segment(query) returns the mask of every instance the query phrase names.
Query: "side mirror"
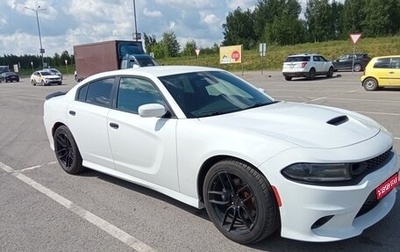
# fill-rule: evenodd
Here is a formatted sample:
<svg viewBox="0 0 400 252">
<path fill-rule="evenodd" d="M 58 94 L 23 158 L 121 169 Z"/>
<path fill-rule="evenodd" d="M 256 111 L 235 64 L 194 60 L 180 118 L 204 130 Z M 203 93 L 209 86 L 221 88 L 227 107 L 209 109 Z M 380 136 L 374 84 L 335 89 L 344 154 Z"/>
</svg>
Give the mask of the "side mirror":
<svg viewBox="0 0 400 252">
<path fill-rule="evenodd" d="M 166 109 L 163 105 L 156 103 L 148 103 L 150 104 L 146 104 L 139 106 L 138 111 L 140 116 L 143 117 L 161 117 L 166 114 L 167 110 Z"/>
</svg>

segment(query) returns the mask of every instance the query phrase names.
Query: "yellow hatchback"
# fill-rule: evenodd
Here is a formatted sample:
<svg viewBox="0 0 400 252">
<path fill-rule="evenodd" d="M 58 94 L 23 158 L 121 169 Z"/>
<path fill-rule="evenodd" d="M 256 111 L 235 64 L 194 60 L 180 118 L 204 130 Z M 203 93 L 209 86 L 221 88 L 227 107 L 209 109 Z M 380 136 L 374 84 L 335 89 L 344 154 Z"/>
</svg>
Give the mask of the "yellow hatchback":
<svg viewBox="0 0 400 252">
<path fill-rule="evenodd" d="M 393 55 L 395 56 L 390 56 L 374 57 L 367 65 L 361 78 L 361 82 L 364 89 L 368 91 L 372 91 L 382 87 L 396 86 L 400 87 L 400 55 Z"/>
</svg>

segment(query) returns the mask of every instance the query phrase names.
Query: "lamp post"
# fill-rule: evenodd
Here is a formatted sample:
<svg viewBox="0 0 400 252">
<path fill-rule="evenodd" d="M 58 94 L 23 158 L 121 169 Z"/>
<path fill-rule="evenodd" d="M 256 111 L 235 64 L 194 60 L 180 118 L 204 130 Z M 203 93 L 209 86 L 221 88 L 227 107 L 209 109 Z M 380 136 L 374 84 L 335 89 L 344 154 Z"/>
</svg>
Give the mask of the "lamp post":
<svg viewBox="0 0 400 252">
<path fill-rule="evenodd" d="M 41 34 L 39 20 L 39 16 L 37 12 L 47 10 L 45 9 L 40 9 L 40 5 L 35 9 L 27 7 L 24 7 L 27 9 L 35 12 L 36 16 L 37 25 L 38 29 L 39 40 L 40 46 L 40 50 L 41 58 L 42 68 L 44 68 L 44 59 L 43 55 L 45 52 L 45 51 L 42 46 Z"/>
<path fill-rule="evenodd" d="M 135 0 L 133 0 L 133 14 L 134 18 L 135 32 L 133 37 L 135 41 L 139 41 L 137 40 L 140 39 L 138 35 L 137 25 L 136 12 L 136 7 Z"/>
</svg>

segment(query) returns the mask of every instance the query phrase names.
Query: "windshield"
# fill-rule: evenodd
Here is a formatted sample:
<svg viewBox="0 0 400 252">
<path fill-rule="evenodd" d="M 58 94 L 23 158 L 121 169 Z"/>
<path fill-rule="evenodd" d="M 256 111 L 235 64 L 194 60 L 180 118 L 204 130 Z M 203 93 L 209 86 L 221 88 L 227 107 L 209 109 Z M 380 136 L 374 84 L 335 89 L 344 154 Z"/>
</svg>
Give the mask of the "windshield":
<svg viewBox="0 0 400 252">
<path fill-rule="evenodd" d="M 145 53 L 142 46 L 141 42 L 127 41 L 120 41 L 118 44 L 118 53 L 120 58 L 121 58 L 127 55 L 142 54 L 144 54 Z"/>
<path fill-rule="evenodd" d="M 141 65 L 140 66 L 144 67 L 149 66 L 154 66 L 158 65 L 157 62 L 155 62 L 152 58 L 148 57 L 138 57 L 136 58 L 137 62 Z"/>
<path fill-rule="evenodd" d="M 261 106 L 267 105 L 274 102 L 254 87 L 248 84 L 239 78 L 226 72 L 216 71 L 209 72 L 199 72 L 189 73 L 160 77 L 161 81 L 173 97 L 188 118 L 194 118 L 211 116 L 235 112 Z"/>
</svg>

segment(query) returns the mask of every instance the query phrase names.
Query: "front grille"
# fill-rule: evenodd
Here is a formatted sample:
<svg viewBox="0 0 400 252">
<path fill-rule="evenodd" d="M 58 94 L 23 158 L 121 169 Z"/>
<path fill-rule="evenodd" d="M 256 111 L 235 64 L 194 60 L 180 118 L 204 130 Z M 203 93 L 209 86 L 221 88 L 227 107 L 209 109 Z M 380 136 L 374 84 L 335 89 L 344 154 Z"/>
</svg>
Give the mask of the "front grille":
<svg viewBox="0 0 400 252">
<path fill-rule="evenodd" d="M 364 177 L 373 172 L 379 169 L 389 162 L 393 156 L 392 148 L 391 148 L 387 150 L 387 151 L 380 155 L 368 160 L 362 161 L 364 162 L 353 163 L 352 166 L 353 183 L 359 183 Z"/>
<path fill-rule="evenodd" d="M 367 171 L 369 171 L 371 172 L 383 166 L 389 161 L 391 156 L 393 155 L 392 150 L 392 148 L 391 148 L 379 156 L 378 156 L 367 161 Z"/>
<path fill-rule="evenodd" d="M 392 148 L 391 148 L 382 154 L 376 157 L 366 161 L 367 165 L 367 168 L 365 173 L 362 177 L 378 169 L 383 166 L 391 159 L 393 155 Z M 370 194 L 362 206 L 360 210 L 357 214 L 356 217 L 358 217 L 368 212 L 374 208 L 379 202 L 381 200 L 377 200 L 375 190 L 370 193 Z"/>
</svg>

